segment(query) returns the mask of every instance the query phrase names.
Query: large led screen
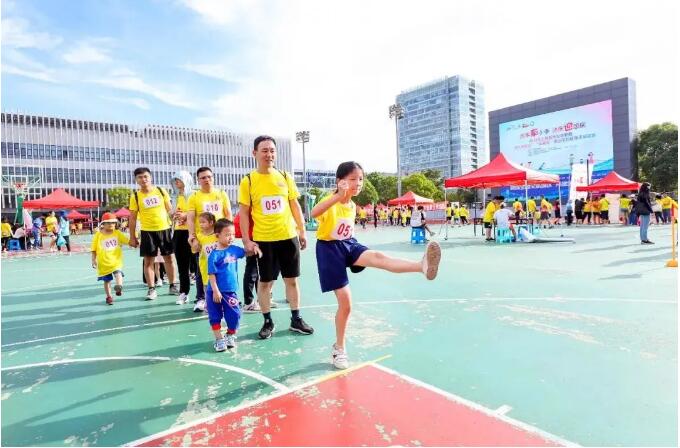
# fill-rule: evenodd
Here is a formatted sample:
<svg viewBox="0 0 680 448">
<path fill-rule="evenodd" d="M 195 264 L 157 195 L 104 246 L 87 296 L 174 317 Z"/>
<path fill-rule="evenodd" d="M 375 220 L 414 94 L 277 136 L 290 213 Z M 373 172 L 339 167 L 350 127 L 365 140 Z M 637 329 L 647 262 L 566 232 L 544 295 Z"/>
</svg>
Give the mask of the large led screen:
<svg viewBox="0 0 680 448">
<path fill-rule="evenodd" d="M 561 175 L 563 196 L 568 190 L 574 165 L 588 165 L 591 182 L 603 176 L 613 168 L 612 100 L 604 101 L 499 124 L 499 135 L 500 151 L 511 161 L 533 169 Z M 545 186 L 531 189 L 530 194 L 557 197 L 558 191 L 557 186 Z M 517 196 L 523 188 L 503 188 L 501 193 L 507 196 Z"/>
</svg>

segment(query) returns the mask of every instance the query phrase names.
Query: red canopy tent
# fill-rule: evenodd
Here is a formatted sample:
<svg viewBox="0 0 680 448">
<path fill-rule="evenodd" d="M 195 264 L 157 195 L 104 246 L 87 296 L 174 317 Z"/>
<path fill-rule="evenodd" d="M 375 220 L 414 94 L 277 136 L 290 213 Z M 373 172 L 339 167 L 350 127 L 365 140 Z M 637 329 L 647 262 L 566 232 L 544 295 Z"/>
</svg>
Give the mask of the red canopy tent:
<svg viewBox="0 0 680 448">
<path fill-rule="evenodd" d="M 431 203 L 435 202 L 431 199 L 422 197 L 410 191 L 399 197 L 388 201 L 388 205 L 404 205 L 425 204 Z"/>
<path fill-rule="evenodd" d="M 637 191 L 640 187 L 640 183 L 624 178 L 614 171 L 610 171 L 607 175 L 591 185 L 575 187 L 577 191 L 595 192 L 607 192 L 630 191 Z"/>
<path fill-rule="evenodd" d="M 72 220 L 82 220 L 87 219 L 90 217 L 75 210 L 71 210 L 67 215 L 67 219 Z"/>
<path fill-rule="evenodd" d="M 130 216 L 130 212 L 127 208 L 123 207 L 114 213 L 116 217 L 121 218 L 126 218 Z"/>
<path fill-rule="evenodd" d="M 73 196 L 62 189 L 58 188 L 45 197 L 34 200 L 25 201 L 22 207 L 33 210 L 48 210 L 68 208 L 74 209 L 95 208 L 99 206 L 99 201 L 84 201 Z"/>
<path fill-rule="evenodd" d="M 502 153 L 499 153 L 492 161 L 476 170 L 454 178 L 445 179 L 445 188 L 494 188 L 504 186 L 508 186 L 546 184 L 552 184 L 559 183 L 559 176 L 530 169 L 517 164 L 506 159 Z"/>
<path fill-rule="evenodd" d="M 491 162 L 473 171 L 458 177 L 445 179 L 445 188 L 495 188 L 505 186 L 512 186 L 525 185 L 525 203 L 528 203 L 528 185 L 553 184 L 558 184 L 559 201 L 561 204 L 561 197 L 560 180 L 559 176 L 527 168 L 506 159 L 502 153 L 499 153 Z"/>
</svg>

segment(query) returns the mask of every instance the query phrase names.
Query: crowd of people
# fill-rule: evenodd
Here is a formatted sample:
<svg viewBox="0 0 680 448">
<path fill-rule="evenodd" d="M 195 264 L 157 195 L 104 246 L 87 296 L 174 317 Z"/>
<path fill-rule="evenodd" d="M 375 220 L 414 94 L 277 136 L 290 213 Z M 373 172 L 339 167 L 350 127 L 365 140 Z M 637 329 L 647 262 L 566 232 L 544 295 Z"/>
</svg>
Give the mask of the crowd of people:
<svg viewBox="0 0 680 448">
<path fill-rule="evenodd" d="M 257 336 L 267 340 L 274 332 L 272 288 L 280 273 L 284 281 L 286 299 L 291 313 L 289 330 L 305 335 L 312 335 L 315 331 L 301 316 L 300 284 L 300 251 L 307 248 L 304 218 L 298 201 L 299 193 L 291 175 L 275 168 L 276 143 L 273 137 L 261 136 L 254 140 L 253 152 L 258 168 L 242 178 L 238 193 L 239 211 L 235 220 L 227 193 L 214 186 L 212 169 L 200 167 L 195 174 L 200 188 L 192 192 L 190 174 L 181 171 L 173 179 L 176 194 L 171 195 L 162 188 L 154 185 L 149 168 L 139 167 L 133 172 L 138 188 L 130 197 L 130 236 L 116 228 L 118 221 L 113 213 L 105 213 L 101 218 L 101 225 L 92 242 L 92 267 L 97 270 L 98 280 L 103 281 L 107 304 L 114 304 L 113 295 L 123 295 L 123 245 L 139 248 L 147 288 L 146 301 L 158 299 L 156 261 L 161 258 L 169 280 L 168 295 L 177 295 L 176 303 L 180 306 L 189 300 L 192 259 L 196 270 L 196 296 L 194 311 L 207 311 L 216 352 L 236 347 L 236 337 L 242 312 L 260 312 L 264 322 Z M 351 294 L 347 269 L 357 274 L 369 266 L 395 273 L 420 273 L 432 281 L 437 275 L 442 250 L 436 242 L 428 243 L 421 261 L 396 259 L 362 245 L 355 239 L 354 232 L 358 209 L 351 199 L 363 189 L 363 168 L 357 162 L 345 162 L 337 168 L 337 188 L 316 204 L 310 214 L 318 221 L 316 253 L 319 280 L 322 292 L 334 292 L 338 305 L 336 316 L 336 339 L 331 350 L 332 364 L 341 370 L 349 366 L 345 340 L 348 321 L 351 310 Z M 243 303 L 238 295 L 237 262 L 244 257 L 246 261 L 243 283 Z M 242 239 L 243 247 L 233 244 L 237 237 Z M 368 217 L 359 211 L 360 222 Z M 253 288 L 258 296 L 254 301 Z"/>
<path fill-rule="evenodd" d="M 46 244 L 45 238 L 49 240 L 47 247 L 50 252 L 63 252 L 70 255 L 71 251 L 70 236 L 73 231 L 73 223 L 70 222 L 65 211 L 61 211 L 58 215 L 53 211 L 48 213 L 43 213 L 38 216 L 31 222 L 26 222 L 23 224 L 10 224 L 8 218 L 2 218 L 2 251 L 4 252 L 9 250 L 10 241 L 16 240 L 18 245 L 21 250 L 37 250 L 45 248 Z"/>
</svg>

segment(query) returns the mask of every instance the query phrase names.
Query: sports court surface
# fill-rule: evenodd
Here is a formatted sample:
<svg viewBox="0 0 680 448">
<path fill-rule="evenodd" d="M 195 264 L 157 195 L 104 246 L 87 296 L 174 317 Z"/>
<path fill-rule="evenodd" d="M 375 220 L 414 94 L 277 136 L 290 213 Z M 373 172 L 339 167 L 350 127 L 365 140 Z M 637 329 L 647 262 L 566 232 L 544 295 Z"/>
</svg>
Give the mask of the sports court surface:
<svg viewBox="0 0 680 448">
<path fill-rule="evenodd" d="M 567 228 L 563 235 L 576 238 L 576 244 L 490 244 L 472 236 L 472 227 L 451 230 L 448 241 L 438 238 L 444 248 L 439 278 L 429 283 L 419 276 L 397 275 L 371 270 L 350 277 L 355 303 L 350 323 L 348 347 L 352 369 L 338 374 L 328 363 L 334 335 L 335 296 L 320 293 L 312 244 L 303 254 L 302 315 L 317 331 L 310 337 L 287 332 L 289 315 L 279 283 L 273 296 L 282 306 L 273 313 L 278 330 L 270 341 L 257 340 L 262 316 L 245 314 L 236 352 L 215 353 L 206 317 L 193 312 L 190 304 L 178 307 L 164 286 L 156 302 L 145 302 L 139 260 L 134 250 L 125 251 L 126 292 L 112 307 L 104 304 L 103 290 L 90 266 L 88 253 L 2 260 L 2 445 L 92 446 L 97 445 L 326 445 L 484 445 L 548 446 L 567 445 L 677 446 L 677 310 L 677 270 L 663 267 L 670 254 L 670 226 L 649 229 L 654 246 L 640 246 L 636 228 L 611 227 Z M 364 245 L 403 257 L 419 258 L 424 247 L 410 246 L 406 229 L 370 229 L 357 232 Z M 76 244 L 86 245 L 90 236 L 74 237 Z M 561 231 L 552 229 L 548 236 L 559 236 Z"/>
</svg>

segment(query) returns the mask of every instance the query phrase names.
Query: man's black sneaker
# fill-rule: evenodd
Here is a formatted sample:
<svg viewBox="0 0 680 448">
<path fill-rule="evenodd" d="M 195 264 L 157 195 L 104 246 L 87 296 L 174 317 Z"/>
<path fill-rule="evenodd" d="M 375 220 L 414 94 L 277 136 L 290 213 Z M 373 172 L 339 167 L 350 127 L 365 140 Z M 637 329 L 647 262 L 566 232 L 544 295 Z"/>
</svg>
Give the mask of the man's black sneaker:
<svg viewBox="0 0 680 448">
<path fill-rule="evenodd" d="M 301 318 L 296 319 L 292 318 L 291 321 L 291 325 L 289 329 L 296 332 L 307 335 L 313 335 L 314 329 L 310 326 Z"/>
<path fill-rule="evenodd" d="M 270 339 L 275 329 L 275 326 L 272 320 L 269 321 L 265 321 L 265 322 L 262 327 L 258 334 L 261 339 Z"/>
</svg>

